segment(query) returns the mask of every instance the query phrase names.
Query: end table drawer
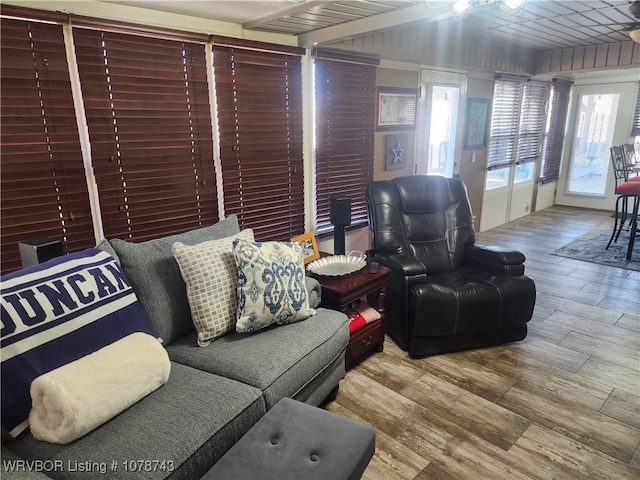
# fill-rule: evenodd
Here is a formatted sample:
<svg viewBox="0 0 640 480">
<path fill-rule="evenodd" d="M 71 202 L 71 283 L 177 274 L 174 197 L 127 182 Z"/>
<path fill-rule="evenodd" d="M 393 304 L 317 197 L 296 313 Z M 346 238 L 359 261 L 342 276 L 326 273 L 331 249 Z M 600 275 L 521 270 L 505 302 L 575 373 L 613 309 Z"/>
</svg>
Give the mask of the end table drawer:
<svg viewBox="0 0 640 480">
<path fill-rule="evenodd" d="M 384 341 L 384 329 L 380 320 L 375 320 L 361 329 L 352 334 L 347 348 L 346 361 L 347 366 L 350 366 L 352 362 L 364 354 L 374 349 L 380 351 Z"/>
</svg>

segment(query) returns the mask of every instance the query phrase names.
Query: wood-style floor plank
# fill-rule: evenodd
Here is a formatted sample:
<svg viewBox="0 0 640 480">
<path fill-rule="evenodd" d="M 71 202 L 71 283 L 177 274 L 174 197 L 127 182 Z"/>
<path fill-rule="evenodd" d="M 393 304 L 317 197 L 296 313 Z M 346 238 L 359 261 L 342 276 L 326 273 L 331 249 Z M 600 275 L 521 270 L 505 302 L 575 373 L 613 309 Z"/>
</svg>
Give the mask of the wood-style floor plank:
<svg viewBox="0 0 640 480">
<path fill-rule="evenodd" d="M 549 366 L 533 358 L 511 351 L 507 351 L 487 366 L 495 371 L 516 379 L 522 383 L 531 385 L 532 388 L 549 395 L 581 405 L 596 411 L 600 409 L 609 398 L 614 389 L 611 387 L 563 370 L 553 366 Z"/>
<path fill-rule="evenodd" d="M 336 399 L 325 408 L 374 427 L 377 433 L 376 453 L 364 474 L 364 480 L 565 479 L 637 480 L 640 476 L 640 272 L 601 265 L 553 255 L 555 250 L 588 231 L 611 226 L 608 212 L 555 206 L 477 235 L 477 243 L 521 249 L 526 257 L 526 273 L 536 281 L 538 296 L 527 339 L 512 344 L 414 359 L 387 338 L 383 353 L 374 353 L 346 374 Z"/>
<path fill-rule="evenodd" d="M 629 393 L 619 389 L 614 389 L 612 393 L 600 410 L 604 414 L 628 424 L 640 428 L 640 396 Z"/>
<path fill-rule="evenodd" d="M 518 382 L 498 401 L 499 405 L 528 419 L 533 423 L 555 431 L 620 460 L 624 462 L 630 462 L 640 441 L 640 429 L 611 418 L 598 412 L 546 393 L 536 386 L 523 382 Z"/>
<path fill-rule="evenodd" d="M 602 383 L 625 391 L 634 394 L 640 393 L 640 379 L 637 369 L 631 369 L 593 357 L 590 357 L 580 369 L 577 373 L 585 377 L 598 381 Z"/>
</svg>

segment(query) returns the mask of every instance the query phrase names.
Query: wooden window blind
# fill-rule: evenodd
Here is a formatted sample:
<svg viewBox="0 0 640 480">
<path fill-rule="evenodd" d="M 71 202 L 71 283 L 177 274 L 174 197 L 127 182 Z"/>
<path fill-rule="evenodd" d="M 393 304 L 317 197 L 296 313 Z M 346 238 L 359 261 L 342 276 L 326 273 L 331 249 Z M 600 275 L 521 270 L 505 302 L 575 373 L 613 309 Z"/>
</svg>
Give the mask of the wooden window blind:
<svg viewBox="0 0 640 480">
<path fill-rule="evenodd" d="M 540 183 L 547 183 L 555 181 L 559 178 L 562 153 L 565 134 L 565 129 L 569 105 L 571 86 L 573 82 L 564 80 L 554 79 L 551 86 L 550 106 L 548 114 L 549 118 L 548 132 L 542 159 L 542 165 L 540 177 Z"/>
<path fill-rule="evenodd" d="M 544 131 L 547 108 L 547 82 L 529 81 L 524 84 L 521 111 L 518 132 L 516 162 L 518 164 L 530 162 L 536 162 L 541 156 L 542 143 L 544 138 Z"/>
<path fill-rule="evenodd" d="M 520 103 L 522 95 L 522 80 L 506 78 L 496 80 L 494 86 L 494 93 L 488 157 L 487 165 L 489 169 L 505 168 L 511 165 L 515 157 L 520 111 Z"/>
<path fill-rule="evenodd" d="M 631 137 L 640 136 L 640 81 L 638 84 L 638 89 L 636 95 L 636 100 L 633 119 L 632 125 L 632 129 L 630 135 Z"/>
<path fill-rule="evenodd" d="M 5 273 L 22 267 L 17 243 L 33 236 L 46 236 L 61 240 L 66 253 L 95 245 L 95 241 L 87 187 L 67 62 L 62 26 L 2 18 L 0 26 L 1 62 L 0 68 L 1 114 L 2 131 L 1 138 L 1 209 L 2 223 L 1 246 L 1 271 Z"/>
<path fill-rule="evenodd" d="M 214 167 L 211 116 L 206 68 L 205 48 L 203 44 L 79 28 L 74 28 L 74 40 L 91 147 L 92 158 L 99 195 L 104 234 L 108 238 L 116 237 L 138 241 L 142 241 L 212 224 L 218 220 L 218 213 Z"/>
<path fill-rule="evenodd" d="M 376 87 L 376 65 L 334 60 L 317 56 L 315 60 L 316 149 L 316 232 L 321 233 L 332 231 L 333 227 L 330 222 L 330 197 L 334 195 L 343 195 L 351 198 L 352 206 L 352 226 L 367 225 L 366 188 L 373 179 L 373 169 Z"/>
<path fill-rule="evenodd" d="M 224 45 L 216 44 L 214 38 L 213 57 L 221 164 L 225 214 L 237 214 L 241 228 L 252 228 L 257 240 L 287 240 L 304 232 L 304 179 L 302 109 L 301 48 L 288 52 L 267 50 L 256 43 L 254 48 L 245 48 L 246 41 L 240 46 L 230 46 L 227 40 Z"/>
</svg>

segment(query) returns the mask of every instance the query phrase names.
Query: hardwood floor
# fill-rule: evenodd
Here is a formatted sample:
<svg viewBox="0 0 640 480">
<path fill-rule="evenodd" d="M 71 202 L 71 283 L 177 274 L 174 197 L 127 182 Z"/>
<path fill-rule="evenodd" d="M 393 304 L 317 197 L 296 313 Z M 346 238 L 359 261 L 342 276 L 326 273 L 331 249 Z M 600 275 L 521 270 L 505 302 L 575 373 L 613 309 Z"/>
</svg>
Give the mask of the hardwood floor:
<svg viewBox="0 0 640 480">
<path fill-rule="evenodd" d="M 478 235 L 477 242 L 518 248 L 526 254 L 526 274 L 535 280 L 538 294 L 534 316 L 529 325 L 529 336 L 522 342 L 496 347 L 416 359 L 411 359 L 387 337 L 384 352 L 373 354 L 347 373 L 336 398 L 325 408 L 374 426 L 376 433 L 376 453 L 362 477 L 369 480 L 418 479 L 639 479 L 640 471 L 640 272 L 588 263 L 551 255 L 553 251 L 598 225 L 612 221 L 606 212 L 565 207 L 552 207 Z"/>
</svg>

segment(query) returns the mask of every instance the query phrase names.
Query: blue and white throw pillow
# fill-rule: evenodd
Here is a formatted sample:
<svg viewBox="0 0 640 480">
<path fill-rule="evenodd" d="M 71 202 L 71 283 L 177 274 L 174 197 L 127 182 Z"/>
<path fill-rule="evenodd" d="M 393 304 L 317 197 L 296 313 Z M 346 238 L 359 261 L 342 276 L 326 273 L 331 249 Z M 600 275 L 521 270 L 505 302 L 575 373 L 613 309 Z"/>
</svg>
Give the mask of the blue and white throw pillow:
<svg viewBox="0 0 640 480">
<path fill-rule="evenodd" d="M 142 332 L 157 336 L 147 319 L 127 278 L 114 258 L 107 253 L 96 249 L 70 254 L 2 276 L 0 280 L 0 306 L 2 327 L 0 333 L 1 415 L 2 427 L 15 437 L 28 426 L 28 417 L 31 406 L 30 387 L 33 380 L 41 375 L 96 351 L 134 332 Z"/>
<path fill-rule="evenodd" d="M 306 319 L 316 313 L 309 306 L 308 294 L 305 287 L 304 250 L 300 243 L 276 242 L 253 242 L 237 239 L 233 243 L 234 247 L 233 251 L 238 269 L 238 317 L 235 330 L 240 333 L 252 332 L 276 324 L 287 324 Z"/>
</svg>

